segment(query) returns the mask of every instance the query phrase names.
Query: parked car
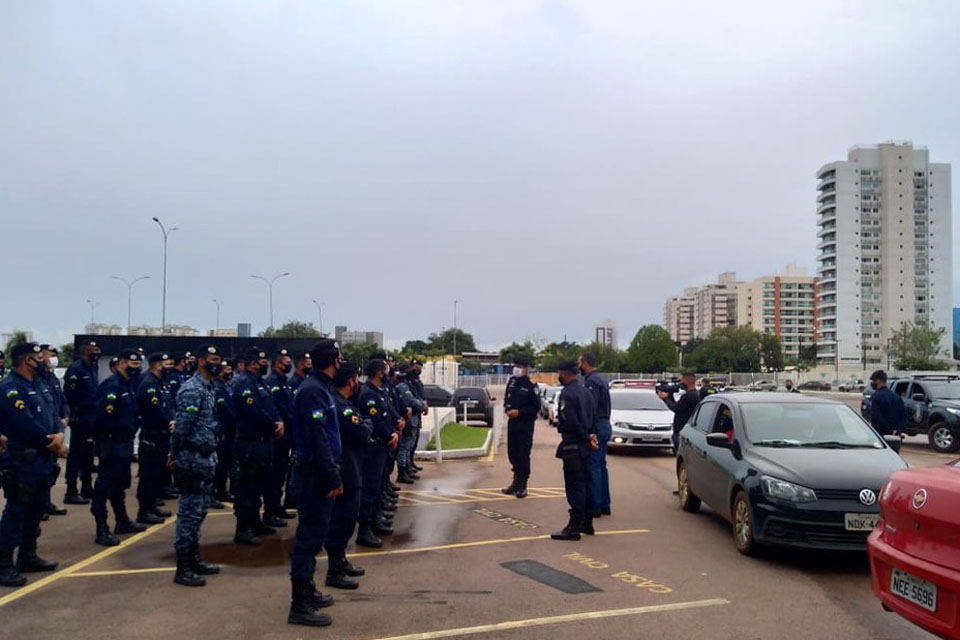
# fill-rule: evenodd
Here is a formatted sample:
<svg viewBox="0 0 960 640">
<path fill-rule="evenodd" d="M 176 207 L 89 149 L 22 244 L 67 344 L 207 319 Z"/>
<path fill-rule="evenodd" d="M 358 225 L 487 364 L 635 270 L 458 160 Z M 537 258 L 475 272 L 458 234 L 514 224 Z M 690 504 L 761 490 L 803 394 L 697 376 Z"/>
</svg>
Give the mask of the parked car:
<svg viewBox="0 0 960 640">
<path fill-rule="evenodd" d="M 491 397 L 484 387 L 463 387 L 454 390 L 451 406 L 455 407 L 458 422 L 463 420 L 464 410 L 464 402 L 469 403 L 466 409 L 466 421 L 481 421 L 486 423 L 489 428 L 493 426 L 494 403 L 496 399 Z"/>
<path fill-rule="evenodd" d="M 882 438 L 859 416 L 843 403 L 799 394 L 751 394 L 712 395 L 701 402 L 693 419 L 681 431 L 677 463 L 678 493 L 682 509 L 695 513 L 703 501 L 722 517 L 733 523 L 734 544 L 741 553 L 752 554 L 763 544 L 839 550 L 864 550 L 868 535 L 879 519 L 877 496 L 888 475 L 907 466 L 897 453 L 901 440 L 894 436 Z"/>
<path fill-rule="evenodd" d="M 671 442 L 673 414 L 656 394 L 655 388 L 615 388 L 610 390 L 612 435 L 609 444 L 609 448 L 671 448 Z"/>
<path fill-rule="evenodd" d="M 446 386 L 429 384 L 424 386 L 423 391 L 424 398 L 427 402 L 429 406 L 438 407 L 447 407 L 452 405 L 450 404 L 454 394 L 454 390 Z"/>
<path fill-rule="evenodd" d="M 550 425 L 556 425 L 558 420 L 559 405 L 559 397 L 562 387 L 556 387 L 549 397 L 547 407 L 547 418 Z"/>
<path fill-rule="evenodd" d="M 746 388 L 749 391 L 777 391 L 778 386 L 776 382 L 771 380 L 759 380 L 750 383 Z"/>
<path fill-rule="evenodd" d="M 906 431 L 908 435 L 919 435 L 926 434 L 932 448 L 941 453 L 952 453 L 960 449 L 960 378 L 954 375 L 930 375 L 896 380 L 890 388 L 903 398 L 907 414 L 907 424 Z"/>
<path fill-rule="evenodd" d="M 956 544 L 960 536 L 960 514 L 956 507 L 960 500 L 960 460 L 946 465 L 900 471 L 890 477 L 880 496 L 880 523 L 870 536 L 868 542 L 873 591 L 887 610 L 893 611 L 930 632 L 944 638 L 960 638 L 960 547 Z"/>
<path fill-rule="evenodd" d="M 549 419 L 549 409 L 550 401 L 554 394 L 559 391 L 562 387 L 549 385 L 539 385 L 539 393 L 541 405 L 540 412 L 540 418 Z"/>
<path fill-rule="evenodd" d="M 810 380 L 798 385 L 797 389 L 803 391 L 831 391 L 831 385 L 824 381 Z"/>
<path fill-rule="evenodd" d="M 841 392 L 862 392 L 866 385 L 862 379 L 848 379 L 850 380 L 840 381 L 835 385 L 834 385 L 837 390 Z"/>
</svg>

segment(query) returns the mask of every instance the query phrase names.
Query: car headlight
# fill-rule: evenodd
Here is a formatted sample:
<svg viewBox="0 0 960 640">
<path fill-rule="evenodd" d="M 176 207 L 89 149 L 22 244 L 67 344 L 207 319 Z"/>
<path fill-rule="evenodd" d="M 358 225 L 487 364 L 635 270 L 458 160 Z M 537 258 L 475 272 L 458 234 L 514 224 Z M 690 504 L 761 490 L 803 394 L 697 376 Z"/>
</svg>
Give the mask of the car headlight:
<svg viewBox="0 0 960 640">
<path fill-rule="evenodd" d="M 817 501 L 816 493 L 811 489 L 792 483 L 764 475 L 761 479 L 761 485 L 763 492 L 766 497 L 800 503 L 805 503 Z"/>
<path fill-rule="evenodd" d="M 617 422 L 613 424 L 613 427 L 622 430 L 629 430 L 629 426 L 628 423 L 621 422 Z"/>
<path fill-rule="evenodd" d="M 954 408 L 946 408 L 948 409 L 946 410 L 955 415 L 960 415 L 960 409 Z"/>
</svg>

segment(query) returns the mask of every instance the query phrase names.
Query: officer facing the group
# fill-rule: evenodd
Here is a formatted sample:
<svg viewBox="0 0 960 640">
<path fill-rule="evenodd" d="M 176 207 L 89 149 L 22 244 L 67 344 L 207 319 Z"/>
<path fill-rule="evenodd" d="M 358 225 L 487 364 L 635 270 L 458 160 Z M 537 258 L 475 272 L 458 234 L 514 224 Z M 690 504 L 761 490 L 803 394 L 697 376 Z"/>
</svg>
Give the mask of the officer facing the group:
<svg viewBox="0 0 960 640">
<path fill-rule="evenodd" d="M 871 396 L 871 423 L 874 428 L 881 436 L 894 434 L 899 435 L 906 429 L 907 419 L 906 409 L 901 397 L 887 387 L 887 376 L 884 370 L 877 370 L 870 376 L 870 385 L 874 390 Z"/>
<path fill-rule="evenodd" d="M 559 380 L 563 388 L 560 393 L 558 427 L 561 438 L 555 457 L 562 459 L 565 490 L 569 506 L 569 522 L 562 530 L 551 534 L 551 538 L 557 540 L 579 540 L 582 532 L 593 536 L 592 512 L 592 496 L 588 466 L 590 453 L 599 449 L 593 407 L 594 401 L 589 392 L 579 379 L 577 361 L 568 361 L 559 366 Z"/>
<path fill-rule="evenodd" d="M 583 352 L 579 359 L 579 366 L 584 384 L 594 401 L 593 407 L 599 448 L 590 454 L 589 467 L 593 511 L 592 516 L 611 515 L 611 495 L 609 485 L 609 477 L 606 458 L 607 445 L 612 436 L 611 413 L 611 402 L 608 384 L 597 371 L 596 356 L 591 352 Z"/>
<path fill-rule="evenodd" d="M 140 429 L 138 453 L 139 480 L 137 489 L 138 509 L 137 522 L 148 525 L 161 523 L 171 512 L 158 510 L 157 504 L 165 478 L 165 471 L 167 459 L 167 446 L 174 423 L 173 405 L 163 381 L 163 368 L 170 359 L 166 353 L 152 353 L 148 358 L 149 369 L 145 375 L 140 376 L 141 380 L 137 393 L 137 405 L 140 417 Z"/>
<path fill-rule="evenodd" d="M 139 427 L 137 414 L 136 391 L 131 388 L 131 382 L 140 366 L 140 357 L 133 349 L 123 349 L 118 356 L 117 371 L 99 386 L 94 431 L 99 459 L 99 467 L 91 508 L 96 524 L 96 534 L 95 543 L 104 546 L 114 546 L 120 543 L 116 535 L 143 532 L 145 527 L 130 520 L 126 510 L 124 491 L 131 486 L 131 464 L 133 453 L 133 441 Z M 110 532 L 107 522 L 107 500 L 112 504 L 116 522 L 114 533 Z"/>
<path fill-rule="evenodd" d="M 504 410 L 508 419 L 507 432 L 508 457 L 512 467 L 513 479 L 509 486 L 502 489 L 503 494 L 514 495 L 518 498 L 524 498 L 528 495 L 527 486 L 530 473 L 530 458 L 533 441 L 535 423 L 540 410 L 540 403 L 536 384 L 529 379 L 529 358 L 523 355 L 517 355 L 514 360 L 513 374 L 506 386 L 504 401 Z"/>
<path fill-rule="evenodd" d="M 292 593 L 288 623 L 312 626 L 326 626 L 332 623 L 330 616 L 319 612 L 319 608 L 333 604 L 332 597 L 322 595 L 316 589 L 314 579 L 316 556 L 323 548 L 335 499 L 344 492 L 337 463 L 342 453 L 334 392 L 332 388 L 333 380 L 341 363 L 339 346 L 334 340 L 324 339 L 317 343 L 312 350 L 313 369 L 298 390 L 293 409 L 293 439 L 297 464 L 294 473 L 299 518 L 291 561 L 290 573 Z"/>
<path fill-rule="evenodd" d="M 0 521 L 0 586 L 21 587 L 27 580 L 21 573 L 55 570 L 57 562 L 48 562 L 37 555 L 37 540 L 40 535 L 40 522 L 49 502 L 49 490 L 56 476 L 56 457 L 66 455 L 62 426 L 57 417 L 44 404 L 42 384 L 38 377 L 43 362 L 39 346 L 33 342 L 16 345 L 11 351 L 13 371 L 0 382 L 0 426 L 6 439 L 7 468 L 4 473 L 3 487 L 6 502 Z M 13 550 L 19 547 L 17 563 L 13 564 Z"/>
<path fill-rule="evenodd" d="M 246 350 L 243 359 L 245 363 L 244 371 L 237 381 L 234 394 L 237 422 L 237 433 L 234 445 L 236 483 L 234 508 L 237 521 L 235 543 L 255 546 L 262 542 L 258 536 L 276 534 L 276 529 L 264 525 L 260 518 L 260 508 L 272 452 L 272 442 L 284 435 L 283 423 L 275 407 L 272 396 L 263 383 L 262 375 L 269 370 L 269 361 L 266 354 L 257 347 Z"/>
<path fill-rule="evenodd" d="M 206 582 L 202 576 L 220 573 L 220 567 L 202 561 L 199 554 L 200 529 L 212 499 L 213 483 L 217 462 L 216 454 L 220 433 L 214 389 L 214 381 L 222 367 L 222 359 L 215 346 L 203 345 L 198 349 L 197 373 L 184 383 L 176 398 L 175 426 L 171 439 L 170 461 L 181 493 L 178 510 L 174 544 L 177 557 L 177 568 L 174 581 L 185 586 L 203 586 Z"/>
<path fill-rule="evenodd" d="M 270 392 L 277 410 L 284 424 L 284 435 L 273 441 L 273 449 L 264 496 L 264 524 L 273 527 L 287 527 L 285 520 L 296 517 L 284 509 L 282 500 L 289 473 L 291 444 L 291 429 L 293 417 L 293 403 L 294 395 L 286 379 L 292 370 L 292 360 L 287 349 L 279 349 L 272 358 L 272 370 L 263 382 Z"/>
<path fill-rule="evenodd" d="M 66 464 L 66 494 L 64 500 L 66 504 L 80 505 L 89 503 L 93 495 L 92 482 L 92 475 L 94 452 L 92 437 L 97 404 L 98 380 L 98 364 L 101 350 L 95 341 L 89 341 L 79 346 L 79 357 L 68 369 L 65 374 L 65 396 L 69 406 L 70 416 L 70 447 Z M 80 490 L 77 485 L 79 478 Z"/>
</svg>

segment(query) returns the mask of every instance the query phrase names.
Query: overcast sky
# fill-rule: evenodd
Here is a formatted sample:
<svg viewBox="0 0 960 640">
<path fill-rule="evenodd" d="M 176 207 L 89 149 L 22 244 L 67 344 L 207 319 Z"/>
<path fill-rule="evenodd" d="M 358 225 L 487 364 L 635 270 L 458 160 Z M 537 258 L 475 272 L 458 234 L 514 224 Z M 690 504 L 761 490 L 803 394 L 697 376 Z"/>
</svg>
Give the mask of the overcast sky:
<svg viewBox="0 0 960 640">
<path fill-rule="evenodd" d="M 162 237 L 151 216 L 182 228 L 170 236 L 167 320 L 206 330 L 216 323 L 215 297 L 223 301 L 221 326 L 249 320 L 257 332 L 269 324 L 267 286 L 249 276 L 292 272 L 274 285 L 276 325 L 290 319 L 318 321 L 313 299 L 324 302 L 324 329 L 340 324 L 384 332 L 390 346 L 453 325 L 453 299 L 459 299 L 459 323 L 487 348 L 524 337 L 587 340 L 596 321 L 617 320 L 622 348 L 641 324 L 661 321 L 664 297 L 733 269 L 743 279 L 774 273 L 790 261 L 815 270 L 815 170 L 857 144 L 904 138 L 930 147 L 932 161 L 953 162 L 955 191 L 960 160 L 960 2 L 935 1 L 663 2 L 436 0 L 431 2 L 39 1 L 1 0 L 0 5 L 0 210 L 3 240 L 0 329 L 31 328 L 40 339 L 65 341 L 91 319 L 87 298 L 97 299 L 96 321 L 126 325 L 126 287 L 108 276 L 151 276 L 134 288 L 133 324 L 160 324 Z"/>
</svg>

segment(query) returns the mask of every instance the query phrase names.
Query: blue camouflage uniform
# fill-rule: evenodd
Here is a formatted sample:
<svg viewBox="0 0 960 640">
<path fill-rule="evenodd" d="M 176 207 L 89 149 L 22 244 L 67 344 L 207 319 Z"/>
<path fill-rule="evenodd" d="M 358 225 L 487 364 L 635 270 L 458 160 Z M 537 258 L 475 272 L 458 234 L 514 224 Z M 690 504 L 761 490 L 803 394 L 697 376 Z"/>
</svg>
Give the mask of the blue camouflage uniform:
<svg viewBox="0 0 960 640">
<path fill-rule="evenodd" d="M 333 388 L 332 393 L 334 399 L 342 450 L 340 458 L 335 461 L 339 466 L 343 489 L 343 493 L 336 498 L 330 522 L 328 534 L 324 545 L 328 552 L 339 552 L 344 550 L 352 537 L 359 513 L 361 496 L 364 453 L 372 435 L 373 425 L 371 421 L 364 418 L 350 399 L 345 398 Z"/>
<path fill-rule="evenodd" d="M 291 553 L 291 581 L 313 581 L 316 564 L 315 556 L 322 550 L 335 500 L 326 498 L 328 493 L 342 484 L 337 464 L 342 452 L 336 408 L 330 378 L 322 372 L 313 370 L 300 386 L 294 402 L 293 421 L 293 443 L 296 459 L 293 482 L 297 498 L 298 522 L 294 547 Z"/>
<path fill-rule="evenodd" d="M 97 518 L 107 518 L 106 502 L 110 501 L 118 525 L 130 521 L 126 511 L 124 490 L 131 486 L 131 464 L 133 453 L 133 441 L 138 429 L 138 420 L 135 393 L 129 380 L 124 379 L 120 373 L 115 373 L 102 383 L 98 389 L 94 429 L 94 437 L 100 462 L 90 511 Z"/>
<path fill-rule="evenodd" d="M 610 421 L 611 411 L 611 402 L 608 384 L 597 371 L 593 371 L 585 376 L 583 382 L 594 401 L 594 413 L 599 450 L 590 452 L 589 469 L 594 513 L 602 511 L 610 511 L 611 501 L 606 455 L 608 443 L 612 435 L 612 426 Z"/>
<path fill-rule="evenodd" d="M 410 471 L 414 452 L 416 445 L 415 434 L 419 435 L 419 428 L 421 417 L 426 406 L 422 400 L 415 396 L 408 382 L 401 382 L 395 386 L 403 406 L 411 408 L 412 414 L 406 425 L 400 440 L 398 449 L 397 464 L 401 471 Z"/>
<path fill-rule="evenodd" d="M 138 454 L 138 478 L 137 496 L 140 515 L 152 513 L 161 494 L 166 478 L 166 465 L 170 436 L 170 423 L 174 420 L 173 403 L 166 386 L 161 378 L 149 371 L 141 377 L 137 393 L 137 405 L 140 418 L 140 428 Z"/>
<path fill-rule="evenodd" d="M 282 510 L 282 501 L 284 489 L 289 474 L 291 445 L 291 433 L 293 418 L 293 406 L 294 394 L 285 376 L 279 374 L 274 370 L 264 378 L 264 384 L 270 392 L 277 410 L 284 425 L 284 434 L 281 438 L 273 440 L 273 448 L 264 496 L 264 513 L 275 515 Z"/>
<path fill-rule="evenodd" d="M 234 508 L 237 519 L 237 531 L 244 531 L 261 528 L 260 506 L 272 452 L 271 442 L 274 438 L 275 425 L 280 419 L 268 389 L 264 385 L 262 379 L 245 370 L 236 382 L 234 398 L 237 422 L 237 430 L 234 446 L 234 466 L 237 478 Z"/>
<path fill-rule="evenodd" d="M 66 471 L 67 495 L 76 495 L 78 478 L 85 498 L 92 495 L 92 476 L 94 449 L 91 441 L 97 404 L 98 378 L 97 363 L 89 365 L 79 358 L 66 370 L 64 392 L 70 413 L 70 445 L 67 458 Z"/>
<path fill-rule="evenodd" d="M 394 431 L 394 416 L 387 399 L 385 388 L 379 389 L 368 380 L 361 387 L 358 404 L 361 415 L 370 420 L 372 427 L 372 433 L 364 452 L 361 499 L 358 521 L 361 525 L 372 525 L 378 515 L 383 487 L 384 472 L 389 448 L 389 441 Z"/>
<path fill-rule="evenodd" d="M 220 425 L 216 416 L 217 409 L 213 383 L 199 373 L 184 382 L 176 398 L 175 426 L 171 439 L 171 455 L 179 488 L 181 492 L 178 508 L 174 547 L 179 556 L 193 553 L 199 543 L 200 528 L 212 499 L 212 486 L 217 463 L 217 449 L 220 433 Z"/>
</svg>

